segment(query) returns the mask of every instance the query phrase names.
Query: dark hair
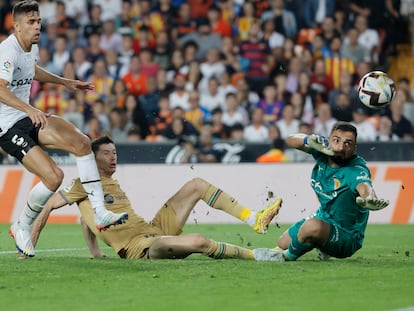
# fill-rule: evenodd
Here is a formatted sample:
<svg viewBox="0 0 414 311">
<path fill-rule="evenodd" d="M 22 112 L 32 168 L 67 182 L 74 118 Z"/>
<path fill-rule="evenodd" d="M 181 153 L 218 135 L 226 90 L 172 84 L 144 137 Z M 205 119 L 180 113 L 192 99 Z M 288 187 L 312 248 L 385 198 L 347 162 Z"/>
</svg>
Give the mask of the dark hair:
<svg viewBox="0 0 414 311">
<path fill-rule="evenodd" d="M 355 138 L 356 141 L 357 137 L 357 131 L 356 127 L 349 123 L 344 121 L 339 121 L 335 123 L 332 128 L 331 133 L 334 131 L 338 130 L 346 132 L 351 132 L 354 134 Z"/>
<path fill-rule="evenodd" d="M 13 6 L 12 13 L 13 19 L 16 19 L 16 16 L 25 14 L 31 12 L 39 12 L 39 6 L 38 2 L 29 0 L 24 0 L 26 1 L 21 1 L 17 3 Z"/>
<path fill-rule="evenodd" d="M 102 136 L 98 138 L 93 140 L 91 144 L 92 150 L 95 155 L 98 151 L 101 145 L 106 144 L 113 144 L 114 142 L 110 137 L 106 136 Z"/>
</svg>

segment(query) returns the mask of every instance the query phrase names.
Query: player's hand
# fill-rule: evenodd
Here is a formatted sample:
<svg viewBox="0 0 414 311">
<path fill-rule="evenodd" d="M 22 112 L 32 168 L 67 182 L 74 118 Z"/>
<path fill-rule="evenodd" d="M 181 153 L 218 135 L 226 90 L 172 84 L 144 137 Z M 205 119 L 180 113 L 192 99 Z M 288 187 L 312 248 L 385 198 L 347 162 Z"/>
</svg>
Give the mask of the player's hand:
<svg viewBox="0 0 414 311">
<path fill-rule="evenodd" d="M 356 203 L 362 207 L 374 211 L 383 209 L 389 205 L 389 201 L 388 200 L 380 199 L 375 197 L 369 196 L 364 198 L 360 196 L 359 195 L 356 199 Z"/>
<path fill-rule="evenodd" d="M 33 124 L 37 127 L 39 126 L 42 129 L 48 125 L 48 117 L 52 116 L 51 115 L 51 113 L 45 113 L 40 110 L 33 107 L 31 107 L 31 108 L 27 113 Z"/>
<path fill-rule="evenodd" d="M 333 156 L 335 154 L 334 153 L 329 146 L 329 141 L 326 137 L 315 134 L 311 134 L 305 138 L 305 146 L 316 150 L 324 154 L 329 156 Z"/>
<path fill-rule="evenodd" d="M 68 79 L 65 83 L 65 86 L 73 91 L 80 90 L 91 91 L 95 89 L 95 87 L 91 82 L 87 82 L 78 80 L 72 80 Z"/>
</svg>

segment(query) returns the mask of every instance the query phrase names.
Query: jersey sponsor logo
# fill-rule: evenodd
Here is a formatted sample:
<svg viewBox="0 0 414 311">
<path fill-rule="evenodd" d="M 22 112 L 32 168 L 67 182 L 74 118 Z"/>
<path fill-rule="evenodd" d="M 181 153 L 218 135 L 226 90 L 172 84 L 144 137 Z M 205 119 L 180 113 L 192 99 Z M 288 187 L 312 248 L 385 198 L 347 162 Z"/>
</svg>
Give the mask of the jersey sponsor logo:
<svg viewBox="0 0 414 311">
<path fill-rule="evenodd" d="M 6 60 L 3 62 L 2 69 L 3 71 L 10 72 L 10 71 L 12 67 L 12 62 L 8 60 Z"/>
<path fill-rule="evenodd" d="M 75 184 L 75 180 L 72 180 L 71 184 L 68 185 L 63 188 L 63 190 L 64 192 L 69 193 L 74 185 Z"/>
<path fill-rule="evenodd" d="M 18 146 L 20 146 L 24 148 L 28 146 L 28 142 L 22 137 L 19 137 L 16 133 L 11 140 L 12 143 Z"/>
<path fill-rule="evenodd" d="M 29 85 L 31 84 L 33 79 L 31 78 L 27 78 L 23 79 L 17 80 L 12 80 L 11 85 L 11 86 L 16 87 L 22 86 L 25 85 Z"/>
<path fill-rule="evenodd" d="M 113 196 L 114 195 L 109 194 L 105 194 L 104 197 L 104 202 L 107 204 L 113 204 L 115 200 Z"/>
</svg>

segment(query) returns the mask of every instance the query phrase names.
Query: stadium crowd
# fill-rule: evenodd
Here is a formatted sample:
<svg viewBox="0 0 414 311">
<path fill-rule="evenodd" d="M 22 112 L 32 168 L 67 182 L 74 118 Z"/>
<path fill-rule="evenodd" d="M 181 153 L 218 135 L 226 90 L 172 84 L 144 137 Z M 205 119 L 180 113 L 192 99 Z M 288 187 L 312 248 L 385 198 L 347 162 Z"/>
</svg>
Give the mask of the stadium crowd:
<svg viewBox="0 0 414 311">
<path fill-rule="evenodd" d="M 38 65 L 58 75 L 93 82 L 95 91 L 74 93 L 55 85 L 33 82 L 30 99 L 34 107 L 59 115 L 73 123 L 92 139 L 108 134 L 116 143 L 140 141 L 157 142 L 174 140 L 184 144 L 187 152 L 184 161 L 188 161 L 213 162 L 220 161 L 212 146 L 214 141 L 226 140 L 267 143 L 275 142 L 283 149 L 281 142 L 290 134 L 299 132 L 314 133 L 327 136 L 336 120 L 350 121 L 358 128 L 358 141 L 386 141 L 409 140 L 413 138 L 414 100 L 409 79 L 404 77 L 396 81 L 397 90 L 395 99 L 388 109 L 370 110 L 360 103 L 357 94 L 357 86 L 360 78 L 366 73 L 375 69 L 387 71 L 388 59 L 397 53 L 397 45 L 401 40 L 408 22 L 400 14 L 400 1 L 390 0 L 191 0 L 67 0 L 57 1 L 39 0 L 42 29 Z M 11 7 L 16 1 L 0 1 L 1 41 L 12 32 Z"/>
</svg>

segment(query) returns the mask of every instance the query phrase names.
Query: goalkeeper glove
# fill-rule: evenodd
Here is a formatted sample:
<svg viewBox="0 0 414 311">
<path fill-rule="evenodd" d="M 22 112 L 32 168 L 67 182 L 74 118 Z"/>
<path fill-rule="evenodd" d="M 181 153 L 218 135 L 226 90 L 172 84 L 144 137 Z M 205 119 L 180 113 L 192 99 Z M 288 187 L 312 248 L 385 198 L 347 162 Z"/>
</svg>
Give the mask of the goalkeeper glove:
<svg viewBox="0 0 414 311">
<path fill-rule="evenodd" d="M 389 205 L 389 201 L 388 200 L 380 199 L 370 196 L 364 198 L 359 196 L 356 199 L 356 203 L 362 207 L 373 211 L 380 210 L 388 206 Z"/>
<path fill-rule="evenodd" d="M 304 144 L 306 147 L 314 149 L 324 154 L 329 156 L 333 156 L 334 152 L 330 149 L 329 145 L 329 141 L 326 137 L 315 134 L 312 134 L 308 136 L 305 136 L 304 140 Z"/>
</svg>

